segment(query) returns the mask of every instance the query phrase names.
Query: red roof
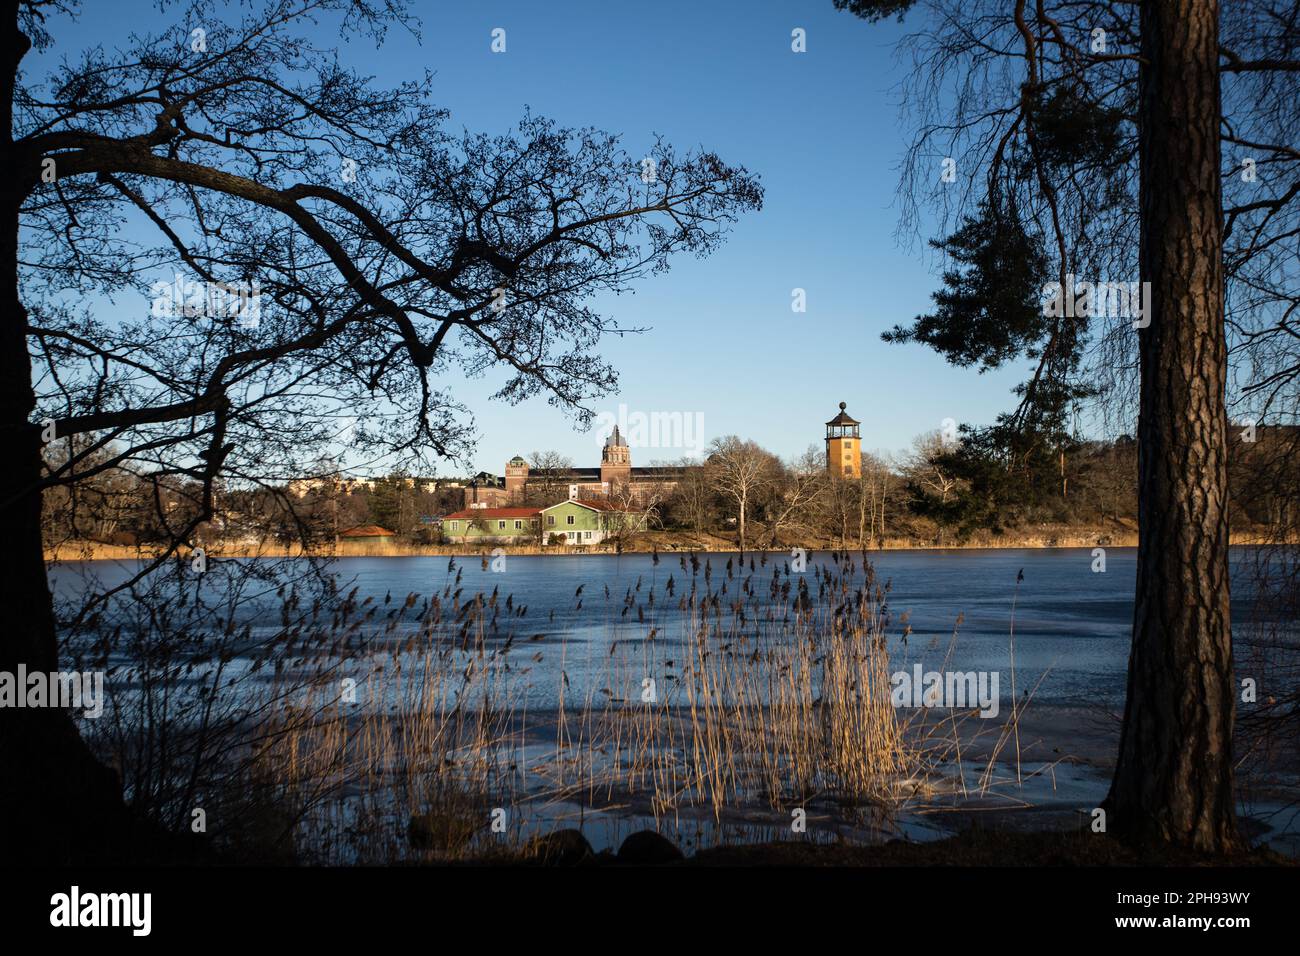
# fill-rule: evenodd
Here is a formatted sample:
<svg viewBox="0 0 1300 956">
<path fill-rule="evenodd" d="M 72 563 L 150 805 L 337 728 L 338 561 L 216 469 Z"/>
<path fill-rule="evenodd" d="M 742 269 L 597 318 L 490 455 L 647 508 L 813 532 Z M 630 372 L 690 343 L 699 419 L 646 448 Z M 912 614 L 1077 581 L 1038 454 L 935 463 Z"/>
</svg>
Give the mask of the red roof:
<svg viewBox="0 0 1300 956">
<path fill-rule="evenodd" d="M 537 517 L 540 513 L 540 509 L 524 507 L 501 507 L 499 508 L 477 508 L 465 509 L 445 516 L 443 520 L 453 520 L 460 519 L 464 520 L 483 519 L 487 520 L 525 518 Z"/>
<path fill-rule="evenodd" d="M 376 525 L 369 525 L 352 528 L 342 532 L 339 537 L 374 537 L 395 536 L 395 533 L 391 531 Z"/>
</svg>

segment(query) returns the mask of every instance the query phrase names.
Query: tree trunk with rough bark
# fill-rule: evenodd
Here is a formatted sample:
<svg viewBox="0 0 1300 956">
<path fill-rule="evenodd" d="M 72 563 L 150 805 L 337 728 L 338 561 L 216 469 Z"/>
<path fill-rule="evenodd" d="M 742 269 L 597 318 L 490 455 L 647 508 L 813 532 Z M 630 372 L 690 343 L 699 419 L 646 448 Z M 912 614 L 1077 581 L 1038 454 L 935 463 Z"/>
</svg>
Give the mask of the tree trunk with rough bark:
<svg viewBox="0 0 1300 956">
<path fill-rule="evenodd" d="M 1178 845 L 1214 853 L 1238 848 L 1233 799 L 1232 737 L 1235 703 L 1229 607 L 1225 384 L 1226 370 L 1222 263 L 1218 6 L 1213 0 L 1152 0 L 1141 7 L 1140 148 L 1141 279 L 1150 283 L 1150 326 L 1140 329 L 1139 544 L 1134 625 L 1120 753 L 1108 801 L 1111 831 L 1140 844 Z"/>
</svg>

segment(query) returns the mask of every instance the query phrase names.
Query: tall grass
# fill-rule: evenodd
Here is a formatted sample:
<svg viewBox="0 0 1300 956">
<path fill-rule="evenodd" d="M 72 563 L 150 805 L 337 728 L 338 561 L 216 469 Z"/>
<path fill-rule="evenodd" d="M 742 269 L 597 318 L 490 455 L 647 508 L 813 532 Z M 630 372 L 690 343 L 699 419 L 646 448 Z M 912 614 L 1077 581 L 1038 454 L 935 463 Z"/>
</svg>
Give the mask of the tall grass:
<svg viewBox="0 0 1300 956">
<path fill-rule="evenodd" d="M 772 825 L 795 808 L 828 808 L 840 816 L 881 822 L 912 797 L 935 759 L 933 729 L 918 743 L 890 701 L 887 594 L 866 563 L 839 553 L 801 576 L 780 561 L 727 558 L 724 570 L 683 554 L 671 574 L 661 567 L 622 596 L 578 591 L 574 604 L 605 630 L 603 640 L 569 645 L 497 591 L 467 595 L 453 560 L 442 591 L 426 596 L 358 600 L 357 592 L 322 597 L 304 614 L 301 598 L 284 592 L 280 626 L 237 647 L 220 645 L 218 657 L 239 658 L 239 679 L 223 678 L 219 663 L 205 658 L 197 691 L 183 692 L 183 669 L 171 665 L 160 680 L 134 681 L 134 692 L 114 701 L 114 734 L 99 734 L 98 744 L 128 772 L 128 789 L 162 807 L 173 826 L 191 826 L 194 809 L 203 809 L 214 842 L 245 859 L 345 863 L 464 858 L 518 848 L 530 834 L 575 816 L 613 812 L 691 827 L 709 819 L 720 834 L 740 820 Z M 170 758 L 166 775 L 139 758 L 192 736 L 202 726 L 208 745 Z M 132 641 L 136 653 L 158 635 L 140 625 Z M 232 630 L 232 618 L 209 630 L 203 647 Z M 222 719 L 198 719 L 215 702 Z M 538 668 L 545 654 L 559 661 L 548 670 Z M 156 719 L 165 700 L 172 712 Z"/>
</svg>

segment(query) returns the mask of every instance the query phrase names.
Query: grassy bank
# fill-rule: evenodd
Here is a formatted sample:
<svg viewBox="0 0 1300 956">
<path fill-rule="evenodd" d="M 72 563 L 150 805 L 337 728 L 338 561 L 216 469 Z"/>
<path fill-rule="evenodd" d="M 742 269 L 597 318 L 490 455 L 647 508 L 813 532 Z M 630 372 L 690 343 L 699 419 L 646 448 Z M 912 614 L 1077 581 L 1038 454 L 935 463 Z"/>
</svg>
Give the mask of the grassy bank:
<svg viewBox="0 0 1300 956">
<path fill-rule="evenodd" d="M 306 551 L 300 545 L 267 541 L 254 544 L 213 542 L 204 546 L 212 557 L 298 557 L 307 554 L 324 557 L 484 556 L 497 547 L 512 555 L 616 554 L 615 546 L 584 547 L 525 545 L 425 545 L 400 540 L 376 544 L 347 541 Z M 1006 535 L 978 534 L 965 539 L 937 541 L 910 537 L 888 537 L 867 550 L 1005 549 L 1135 547 L 1138 542 L 1136 529 L 1043 528 Z M 691 551 L 733 553 L 739 550 L 733 537 L 685 532 L 649 532 L 624 543 L 621 551 L 631 553 Z M 151 545 L 130 546 L 87 541 L 67 541 L 45 549 L 46 561 L 121 560 L 153 557 L 158 551 Z M 787 552 L 797 546 L 813 551 L 844 549 L 858 551 L 861 545 L 825 539 L 791 540 L 775 546 L 768 542 L 749 547 L 747 551 Z M 1278 543 L 1264 533 L 1242 532 L 1231 535 L 1232 545 L 1258 545 Z"/>
</svg>

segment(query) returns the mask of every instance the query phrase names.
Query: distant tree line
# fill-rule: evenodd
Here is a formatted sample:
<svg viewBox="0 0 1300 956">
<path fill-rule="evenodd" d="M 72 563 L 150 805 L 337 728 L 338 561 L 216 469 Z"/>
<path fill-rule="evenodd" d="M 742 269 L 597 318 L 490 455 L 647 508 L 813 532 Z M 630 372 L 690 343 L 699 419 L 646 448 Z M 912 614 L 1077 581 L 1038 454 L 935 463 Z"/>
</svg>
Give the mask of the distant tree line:
<svg viewBox="0 0 1300 956">
<path fill-rule="evenodd" d="M 685 478 L 661 504 L 657 516 L 664 529 L 731 534 L 745 547 L 770 547 L 818 540 L 838 546 L 873 546 L 887 539 L 906 539 L 918 544 L 958 543 L 980 533 L 1004 535 L 1041 527 L 1105 531 L 1136 529 L 1138 445 L 1129 434 L 1106 440 L 1047 437 L 1000 424 L 987 427 L 962 426 L 955 440 L 945 441 L 938 431 L 917 437 L 910 452 L 897 456 L 863 455 L 861 477 L 848 479 L 828 475 L 823 453 L 815 446 L 787 461 L 754 443 L 731 436 L 715 442 L 702 467 L 687 470 Z M 1278 541 L 1295 540 L 1300 470 L 1294 467 L 1300 447 L 1300 429 L 1263 427 L 1234 433 L 1229 462 L 1230 505 L 1234 529 Z"/>
<path fill-rule="evenodd" d="M 909 453 L 893 456 L 863 454 L 861 478 L 831 477 L 816 445 L 787 460 L 751 441 L 730 435 L 714 442 L 704 460 L 683 459 L 683 477 L 671 491 L 640 504 L 650 511 L 653 528 L 730 537 L 746 548 L 822 543 L 837 547 L 877 546 L 887 539 L 911 541 L 919 545 L 958 544 L 978 534 L 1006 535 L 1044 527 L 1105 532 L 1136 528 L 1137 442 L 1127 434 L 1109 440 L 1043 440 L 999 424 L 988 427 L 963 426 L 955 439 L 946 441 L 938 431 L 916 437 Z M 329 542 L 345 530 L 375 524 L 417 544 L 442 541 L 435 519 L 463 507 L 462 487 L 431 487 L 399 471 L 362 485 L 339 478 L 318 480 L 300 497 L 278 487 L 240 488 L 217 485 L 215 515 L 199 529 L 200 540 Z M 77 465 L 96 473 L 45 495 L 43 531 L 47 545 L 74 540 L 134 545 L 165 542 L 202 512 L 203 486 L 180 475 L 134 473 L 112 467 L 97 469 L 99 451 Z M 1300 472 L 1296 467 L 1300 430 L 1262 427 L 1235 435 L 1230 458 L 1230 504 L 1234 529 L 1281 541 L 1294 540 Z M 555 451 L 533 455 L 541 465 L 525 489 L 524 504 L 544 507 L 568 494 L 556 477 L 571 466 Z"/>
</svg>

